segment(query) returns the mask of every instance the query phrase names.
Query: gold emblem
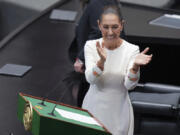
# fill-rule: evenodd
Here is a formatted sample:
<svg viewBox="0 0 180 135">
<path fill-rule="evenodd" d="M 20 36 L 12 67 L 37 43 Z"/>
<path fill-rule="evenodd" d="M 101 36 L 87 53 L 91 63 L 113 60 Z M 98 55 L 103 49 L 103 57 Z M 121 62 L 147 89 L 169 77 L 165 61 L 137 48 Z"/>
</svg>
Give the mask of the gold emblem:
<svg viewBox="0 0 180 135">
<path fill-rule="evenodd" d="M 38 105 L 34 106 L 38 109 L 42 110 L 43 108 L 40 106 Z"/>
<path fill-rule="evenodd" d="M 27 101 L 24 108 L 23 122 L 24 124 L 25 130 L 30 130 L 32 126 L 32 125 L 33 111 L 31 103 L 28 101 Z"/>
</svg>

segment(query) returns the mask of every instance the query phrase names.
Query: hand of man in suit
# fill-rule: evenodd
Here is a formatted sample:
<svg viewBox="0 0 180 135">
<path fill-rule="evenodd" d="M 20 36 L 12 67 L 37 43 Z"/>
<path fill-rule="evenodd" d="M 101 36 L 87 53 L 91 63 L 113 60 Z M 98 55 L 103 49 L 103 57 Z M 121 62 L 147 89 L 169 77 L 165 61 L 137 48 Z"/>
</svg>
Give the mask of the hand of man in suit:
<svg viewBox="0 0 180 135">
<path fill-rule="evenodd" d="M 79 59 L 77 58 L 74 64 L 74 69 L 75 71 L 80 73 L 84 73 L 84 71 L 83 67 L 84 63 Z"/>
</svg>

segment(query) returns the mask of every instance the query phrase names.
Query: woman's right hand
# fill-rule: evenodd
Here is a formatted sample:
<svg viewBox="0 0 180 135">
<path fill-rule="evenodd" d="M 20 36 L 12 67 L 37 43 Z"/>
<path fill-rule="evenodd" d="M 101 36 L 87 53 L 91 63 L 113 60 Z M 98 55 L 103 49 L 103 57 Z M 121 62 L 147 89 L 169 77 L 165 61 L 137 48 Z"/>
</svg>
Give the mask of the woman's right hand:
<svg viewBox="0 0 180 135">
<path fill-rule="evenodd" d="M 106 52 L 104 47 L 104 43 L 102 41 L 102 48 L 99 42 L 98 40 L 96 43 L 96 47 L 99 57 L 100 55 L 100 60 L 104 62 L 106 61 L 106 55 L 107 57 Z"/>
</svg>

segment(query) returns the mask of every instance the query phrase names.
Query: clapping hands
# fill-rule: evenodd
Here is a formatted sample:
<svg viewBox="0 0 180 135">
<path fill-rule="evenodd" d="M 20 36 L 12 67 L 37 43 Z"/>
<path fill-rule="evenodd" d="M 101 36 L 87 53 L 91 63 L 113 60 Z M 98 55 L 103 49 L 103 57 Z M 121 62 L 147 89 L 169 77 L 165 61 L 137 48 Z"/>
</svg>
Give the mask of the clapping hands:
<svg viewBox="0 0 180 135">
<path fill-rule="evenodd" d="M 135 59 L 134 64 L 138 66 L 142 66 L 146 65 L 150 62 L 152 58 L 152 54 L 150 55 L 145 54 L 149 51 L 149 47 L 148 47 L 146 48 L 142 51 L 142 52 L 137 55 Z"/>
<path fill-rule="evenodd" d="M 102 48 L 99 42 L 96 42 L 96 48 L 101 60 L 104 61 L 106 61 L 106 52 L 104 47 L 104 43 L 102 41 Z"/>
<path fill-rule="evenodd" d="M 104 64 L 106 60 L 106 55 L 107 57 L 106 52 L 104 47 L 104 43 L 102 43 L 102 48 L 99 42 L 96 42 L 96 47 L 99 57 L 100 55 L 100 59 L 97 63 L 97 66 L 102 70 L 104 70 Z"/>
<path fill-rule="evenodd" d="M 148 64 L 152 59 L 152 54 L 150 55 L 145 54 L 149 51 L 149 47 L 146 48 L 140 53 L 136 56 L 134 63 L 133 70 L 136 72 L 139 68 L 140 66 L 144 66 Z M 99 42 L 96 42 L 96 48 L 98 53 L 100 57 L 99 64 L 98 63 L 99 67 L 103 67 L 104 65 L 105 60 L 106 62 L 106 57 L 107 55 L 104 47 L 104 43 L 102 43 L 102 48 Z"/>
</svg>

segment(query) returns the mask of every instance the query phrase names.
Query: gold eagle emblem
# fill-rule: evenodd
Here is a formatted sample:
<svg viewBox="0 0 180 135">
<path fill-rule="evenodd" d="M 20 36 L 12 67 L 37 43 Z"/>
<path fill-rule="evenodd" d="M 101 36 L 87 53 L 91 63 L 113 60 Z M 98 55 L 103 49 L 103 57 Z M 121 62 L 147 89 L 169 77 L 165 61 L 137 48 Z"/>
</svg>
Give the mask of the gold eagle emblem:
<svg viewBox="0 0 180 135">
<path fill-rule="evenodd" d="M 31 129 L 32 125 L 33 113 L 32 104 L 28 101 L 27 101 L 24 108 L 23 122 L 25 129 L 26 131 L 27 129 L 27 131 Z"/>
</svg>

